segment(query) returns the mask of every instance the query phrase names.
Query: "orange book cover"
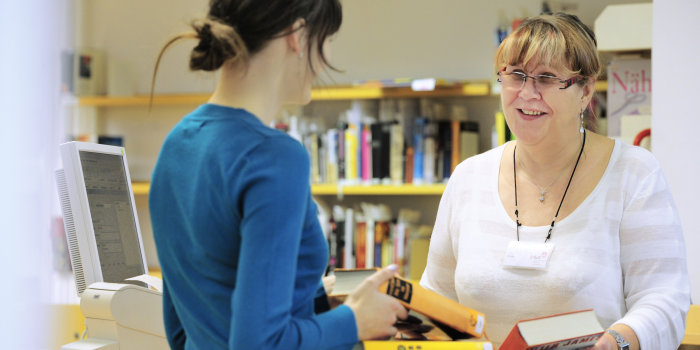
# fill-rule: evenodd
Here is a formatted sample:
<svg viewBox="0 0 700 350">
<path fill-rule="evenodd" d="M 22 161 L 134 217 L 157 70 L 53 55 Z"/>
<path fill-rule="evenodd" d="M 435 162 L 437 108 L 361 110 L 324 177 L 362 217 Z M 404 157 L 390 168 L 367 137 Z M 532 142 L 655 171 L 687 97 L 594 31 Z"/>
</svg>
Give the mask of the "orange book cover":
<svg viewBox="0 0 700 350">
<path fill-rule="evenodd" d="M 415 283 L 405 279 L 397 275 L 379 287 L 380 291 L 395 298 L 408 309 L 427 317 L 453 339 L 460 339 L 472 337 L 480 338 L 483 334 L 485 323 L 485 318 L 484 314 L 437 293 L 426 289 Z M 378 269 L 335 269 L 336 280 L 333 289 L 329 296 L 336 299 L 332 304 L 338 304 L 358 285 L 366 278 L 373 274 Z"/>
<path fill-rule="evenodd" d="M 594 345 L 603 334 L 604 330 L 592 309 L 588 309 L 518 321 L 511 330 L 498 350 L 539 350 L 572 349 L 586 348 Z"/>
<path fill-rule="evenodd" d="M 380 290 L 397 299 L 406 307 L 429 317 L 434 320 L 446 325 L 457 331 L 465 333 L 475 337 L 481 337 L 485 326 L 485 318 L 484 314 L 461 304 L 453 300 L 422 287 L 416 283 L 415 283 L 397 276 L 380 286 Z"/>
<path fill-rule="evenodd" d="M 356 238 L 355 236 L 356 247 L 355 251 L 356 265 L 357 268 L 366 268 L 366 237 L 367 231 L 366 222 L 362 221 L 358 221 L 356 227 Z"/>
<path fill-rule="evenodd" d="M 405 169 L 404 173 L 405 177 L 405 183 L 408 184 L 412 184 L 413 179 L 414 163 L 414 148 L 412 147 L 408 147 L 406 148 L 405 157 Z"/>
</svg>

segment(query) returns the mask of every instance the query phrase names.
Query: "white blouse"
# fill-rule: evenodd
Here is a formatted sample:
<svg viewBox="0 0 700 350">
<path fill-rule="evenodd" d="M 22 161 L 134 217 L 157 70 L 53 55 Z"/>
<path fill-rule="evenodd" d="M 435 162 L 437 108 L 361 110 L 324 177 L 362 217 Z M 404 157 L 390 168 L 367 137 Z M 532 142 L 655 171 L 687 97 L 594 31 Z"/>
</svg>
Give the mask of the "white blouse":
<svg viewBox="0 0 700 350">
<path fill-rule="evenodd" d="M 516 239 L 515 223 L 505 211 L 498 193 L 498 178 L 500 162 L 505 145 L 465 160 L 456 168 L 441 199 L 431 240 L 427 265 L 419 284 L 486 314 L 486 334 L 498 347 L 518 320 L 589 308 L 593 309 L 604 327 L 623 322 L 634 330 L 643 350 L 676 350 L 684 336 L 686 314 L 690 303 L 690 291 L 683 236 L 676 208 L 658 162 L 649 151 L 616 141 L 605 173 L 593 191 L 571 214 L 556 223 L 550 241 L 555 247 L 546 270 L 503 268 L 502 261 L 508 243 Z M 544 242 L 549 226 L 531 227 L 521 226 L 520 241 Z"/>
</svg>

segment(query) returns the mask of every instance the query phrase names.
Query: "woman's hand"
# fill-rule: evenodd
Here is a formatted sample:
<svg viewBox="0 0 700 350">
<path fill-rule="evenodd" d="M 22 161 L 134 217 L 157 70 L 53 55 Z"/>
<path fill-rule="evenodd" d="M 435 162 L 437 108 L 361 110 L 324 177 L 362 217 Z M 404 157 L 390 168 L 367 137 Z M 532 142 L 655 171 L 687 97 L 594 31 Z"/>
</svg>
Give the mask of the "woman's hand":
<svg viewBox="0 0 700 350">
<path fill-rule="evenodd" d="M 629 344 L 629 350 L 639 350 L 639 344 L 637 336 L 633 329 L 625 324 L 619 323 L 614 325 L 610 328 L 616 331 L 622 335 Z M 602 337 L 600 337 L 594 346 L 587 349 L 596 350 L 617 350 L 618 348 L 617 343 L 615 339 L 612 335 L 607 332 L 605 332 Z"/>
<path fill-rule="evenodd" d="M 333 275 L 329 276 L 326 276 L 322 277 L 322 283 L 324 287 L 324 289 L 327 295 L 331 295 L 336 279 L 337 278 Z"/>
<path fill-rule="evenodd" d="M 394 276 L 395 272 L 396 266 L 392 265 L 375 273 L 363 281 L 348 297 L 345 302 L 352 310 L 354 313 L 358 331 L 358 336 L 359 340 L 364 340 L 384 338 L 394 335 L 397 331 L 394 325 L 398 319 L 405 319 L 408 315 L 407 310 L 394 298 L 379 291 L 379 286 Z"/>
<path fill-rule="evenodd" d="M 613 336 L 606 332 L 601 336 L 593 347 L 589 347 L 588 349 L 593 350 L 617 350 L 617 343 Z"/>
</svg>

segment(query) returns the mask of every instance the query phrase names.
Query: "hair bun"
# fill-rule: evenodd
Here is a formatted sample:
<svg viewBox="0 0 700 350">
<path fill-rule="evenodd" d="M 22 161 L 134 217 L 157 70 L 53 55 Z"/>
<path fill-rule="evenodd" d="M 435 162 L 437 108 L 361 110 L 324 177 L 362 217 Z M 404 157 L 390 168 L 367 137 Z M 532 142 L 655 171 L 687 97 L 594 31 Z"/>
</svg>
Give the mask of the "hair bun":
<svg viewBox="0 0 700 350">
<path fill-rule="evenodd" d="M 247 50 L 244 42 L 234 28 L 226 24 L 211 18 L 192 23 L 192 27 L 195 31 L 199 39 L 199 43 L 192 51 L 190 58 L 190 70 L 216 71 L 229 59 L 234 58 L 247 58 Z"/>
</svg>

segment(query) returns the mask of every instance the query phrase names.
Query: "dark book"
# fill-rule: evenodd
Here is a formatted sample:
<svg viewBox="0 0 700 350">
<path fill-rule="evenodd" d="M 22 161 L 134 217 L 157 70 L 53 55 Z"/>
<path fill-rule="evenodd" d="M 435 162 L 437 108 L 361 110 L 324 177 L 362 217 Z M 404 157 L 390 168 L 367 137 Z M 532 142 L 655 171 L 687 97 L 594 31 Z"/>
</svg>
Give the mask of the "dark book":
<svg viewBox="0 0 700 350">
<path fill-rule="evenodd" d="M 439 164 L 442 165 L 437 172 L 438 176 L 437 180 L 447 179 L 450 176 L 452 167 L 452 122 L 448 120 L 446 121 L 438 121 L 438 135 L 437 139 Z"/>
<path fill-rule="evenodd" d="M 338 132 L 337 147 L 338 151 L 337 155 L 338 165 L 338 179 L 345 179 L 345 131 L 347 128 L 347 123 L 341 122 L 338 126 Z"/>
</svg>

